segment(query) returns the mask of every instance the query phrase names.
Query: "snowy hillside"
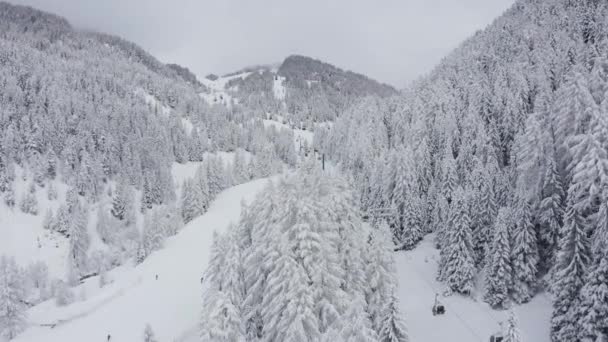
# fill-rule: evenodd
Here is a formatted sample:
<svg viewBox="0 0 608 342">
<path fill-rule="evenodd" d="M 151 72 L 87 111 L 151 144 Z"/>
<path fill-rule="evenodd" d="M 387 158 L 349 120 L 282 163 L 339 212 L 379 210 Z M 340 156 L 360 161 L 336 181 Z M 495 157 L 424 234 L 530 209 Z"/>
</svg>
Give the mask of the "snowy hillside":
<svg viewBox="0 0 608 342">
<path fill-rule="evenodd" d="M 249 202 L 266 183 L 267 179 L 262 179 L 234 187 L 220 194 L 207 213 L 191 222 L 176 236 L 167 240 L 164 248 L 152 254 L 140 266 L 126 265 L 107 274 L 110 284 L 99 291 L 97 276 L 74 290 L 78 294 L 84 291 L 88 299 L 65 307 L 56 307 L 54 301 L 47 302 L 33 308 L 28 312 L 30 328 L 13 341 L 38 342 L 104 340 L 109 333 L 112 337 L 112 341 L 130 342 L 139 340 L 143 334 L 145 325 L 150 324 L 161 341 L 195 341 L 198 333 L 198 320 L 201 309 L 201 284 L 200 279 L 207 262 L 214 231 L 223 232 L 230 222 L 237 221 L 240 214 L 241 201 Z M 53 327 L 41 326 L 49 324 L 57 324 Z"/>
<path fill-rule="evenodd" d="M 606 1 L 519 0 L 483 30 L 472 35 L 427 74 L 400 91 L 362 75 L 310 57 L 292 54 L 276 65 L 257 65 L 218 77 L 212 73 L 200 81 L 188 68 L 160 61 L 140 47 L 119 37 L 77 28 L 58 15 L 0 1 L 0 342 L 69 342 L 73 341 L 164 342 L 604 342 L 608 341 L 608 9 Z M 393 36 L 366 38 L 398 42 Z"/>
</svg>

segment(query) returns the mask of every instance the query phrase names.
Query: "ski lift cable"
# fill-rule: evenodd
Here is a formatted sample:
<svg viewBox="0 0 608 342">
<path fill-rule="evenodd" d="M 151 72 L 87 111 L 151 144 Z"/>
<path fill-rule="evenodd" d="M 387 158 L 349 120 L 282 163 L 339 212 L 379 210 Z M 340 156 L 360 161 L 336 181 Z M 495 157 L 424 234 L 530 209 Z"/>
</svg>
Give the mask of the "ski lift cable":
<svg viewBox="0 0 608 342">
<path fill-rule="evenodd" d="M 458 319 L 467 330 L 481 342 L 485 341 L 466 321 L 462 318 L 454 308 L 451 308 L 450 311 L 454 313 Z M 415 265 L 412 265 L 415 271 L 422 280 L 427 284 L 429 288 L 433 290 L 433 292 L 437 294 L 439 293 L 433 284 L 423 276 L 423 275 Z M 448 298 L 443 297 L 446 299 Z"/>
</svg>

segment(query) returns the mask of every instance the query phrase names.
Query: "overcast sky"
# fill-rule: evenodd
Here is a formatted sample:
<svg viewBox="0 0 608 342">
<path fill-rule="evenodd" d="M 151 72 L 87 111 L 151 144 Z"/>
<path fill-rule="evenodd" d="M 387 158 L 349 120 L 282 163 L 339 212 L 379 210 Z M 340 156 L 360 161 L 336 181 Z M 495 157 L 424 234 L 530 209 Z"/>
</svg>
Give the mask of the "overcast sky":
<svg viewBox="0 0 608 342">
<path fill-rule="evenodd" d="M 376 79 L 399 87 L 427 72 L 463 40 L 488 24 L 512 4 L 513 0 L 327 0 L 76 0 L 7 0 L 13 3 L 29 5 L 64 16 L 75 26 L 115 34 L 138 44 L 164 62 L 174 62 L 187 67 L 201 77 L 210 72 L 221 74 L 250 65 L 277 63 L 290 54 L 301 54 L 321 59 L 343 68 L 366 74 Z"/>
</svg>

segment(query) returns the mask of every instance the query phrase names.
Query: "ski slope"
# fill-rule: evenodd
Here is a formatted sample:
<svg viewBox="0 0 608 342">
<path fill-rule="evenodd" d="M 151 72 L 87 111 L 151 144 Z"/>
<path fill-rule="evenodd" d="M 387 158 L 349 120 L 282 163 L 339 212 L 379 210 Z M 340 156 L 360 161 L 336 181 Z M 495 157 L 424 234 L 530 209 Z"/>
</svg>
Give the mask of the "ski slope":
<svg viewBox="0 0 608 342">
<path fill-rule="evenodd" d="M 200 277 L 207 263 L 214 230 L 223 231 L 229 224 L 239 218 L 242 199 L 249 203 L 254 197 L 267 183 L 267 179 L 260 179 L 228 189 L 219 195 L 206 214 L 192 221 L 177 235 L 167 240 L 165 247 L 149 256 L 144 262 L 136 267 L 126 265 L 109 272 L 109 278 L 114 280 L 112 284 L 106 286 L 93 296 L 65 307 L 56 307 L 53 301 L 46 302 L 31 309 L 28 313 L 29 328 L 13 341 L 20 342 L 106 341 L 106 337 L 110 333 L 112 342 L 132 342 L 141 340 L 146 323 L 150 323 L 159 341 L 197 341 L 198 321 L 201 310 L 201 290 Z M 89 286 L 98 283 L 93 277 L 82 286 Z"/>
<path fill-rule="evenodd" d="M 433 243 L 434 235 L 428 235 L 415 250 L 404 252 L 399 252 L 396 258 L 396 266 L 398 271 L 399 287 L 399 297 L 401 301 L 401 311 L 405 316 L 410 336 L 410 340 L 414 342 L 448 341 L 461 342 L 485 342 L 489 341 L 490 336 L 500 330 L 499 322 L 506 321 L 508 312 L 493 310 L 481 299 L 483 293 L 474 293 L 475 300 L 455 294 L 446 298 L 440 295 L 439 300 L 445 305 L 446 314 L 442 316 L 433 316 L 431 311 L 436 293 L 442 293 L 446 290 L 443 285 L 435 280 L 439 251 L 435 249 Z M 540 293 L 529 303 L 515 308 L 515 312 L 519 320 L 523 341 L 530 342 L 550 342 L 549 332 L 551 312 L 551 302 L 547 295 Z"/>
</svg>

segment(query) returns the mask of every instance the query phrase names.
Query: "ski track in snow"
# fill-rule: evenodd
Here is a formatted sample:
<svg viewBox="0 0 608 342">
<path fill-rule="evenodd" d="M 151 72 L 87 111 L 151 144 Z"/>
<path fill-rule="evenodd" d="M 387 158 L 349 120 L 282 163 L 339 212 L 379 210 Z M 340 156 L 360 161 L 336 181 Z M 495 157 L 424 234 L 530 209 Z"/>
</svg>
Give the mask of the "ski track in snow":
<svg viewBox="0 0 608 342">
<path fill-rule="evenodd" d="M 446 297 L 440 295 L 446 290 L 444 285 L 436 281 L 437 265 L 439 258 L 439 251 L 435 249 L 433 243 L 434 235 L 428 235 L 415 250 L 404 252 L 398 252 L 396 259 L 396 264 L 399 282 L 399 296 L 401 303 L 401 312 L 404 313 L 411 341 L 427 342 L 435 341 L 478 342 L 487 342 L 492 334 L 500 330 L 499 322 L 506 321 L 508 311 L 492 310 L 481 298 L 483 293 L 473 293 L 474 299 L 461 296 L 456 294 Z M 540 293 L 529 303 L 516 307 L 515 312 L 519 319 L 523 341 L 538 342 L 550 342 L 549 325 L 551 314 L 551 302 L 546 294 Z M 439 300 L 445 305 L 446 311 L 445 315 L 439 316 L 433 316 L 431 311 L 436 293 L 440 293 Z"/>
<path fill-rule="evenodd" d="M 48 309 L 46 318 L 40 311 L 35 314 L 37 321 L 32 320 L 29 329 L 13 340 L 17 342 L 25 342 L 106 341 L 106 336 L 110 333 L 112 342 L 130 342 L 142 340 L 145 325 L 149 323 L 159 341 L 196 341 L 201 308 L 201 292 L 200 277 L 207 264 L 214 229 L 221 232 L 232 222 L 236 222 L 240 216 L 241 200 L 252 201 L 255 196 L 267 183 L 268 179 L 260 179 L 228 189 L 219 195 L 206 214 L 193 220 L 177 235 L 167 240 L 164 248 L 153 253 L 140 265 L 132 269 L 129 275 L 118 279 L 97 295 L 65 307 Z M 59 322 L 54 328 L 34 325 L 38 323 L 52 323 Z M 74 310 L 80 306 L 88 308 L 81 311 Z M 116 290 L 110 296 L 105 292 Z M 106 298 L 100 300 L 99 295 Z M 159 279 L 154 279 L 158 273 Z"/>
</svg>

